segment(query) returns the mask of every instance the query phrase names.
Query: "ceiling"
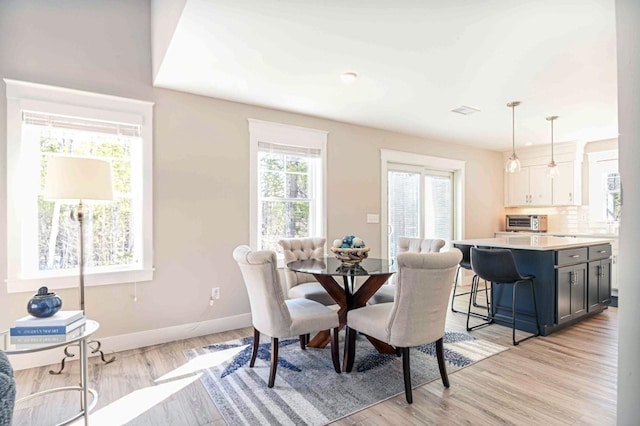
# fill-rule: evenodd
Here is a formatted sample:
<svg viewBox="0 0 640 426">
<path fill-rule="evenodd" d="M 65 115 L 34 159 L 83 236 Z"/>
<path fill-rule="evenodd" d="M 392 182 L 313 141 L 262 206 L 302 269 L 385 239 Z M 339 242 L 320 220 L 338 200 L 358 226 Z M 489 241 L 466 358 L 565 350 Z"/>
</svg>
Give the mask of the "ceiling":
<svg viewBox="0 0 640 426">
<path fill-rule="evenodd" d="M 155 86 L 425 137 L 429 139 L 506 151 L 512 148 L 512 110 L 505 105 L 516 100 L 523 103 L 515 109 L 515 149 L 528 143 L 550 144 L 550 124 L 544 117 L 555 114 L 554 142 L 586 142 L 618 137 L 615 16 L 614 0 L 534 0 L 336 0 L 314 1 L 286 0 L 185 0 L 171 36 L 155 75 Z M 339 76 L 349 70 L 359 75 L 351 85 L 344 84 Z M 465 116 L 450 111 L 463 105 L 481 110 Z"/>
</svg>

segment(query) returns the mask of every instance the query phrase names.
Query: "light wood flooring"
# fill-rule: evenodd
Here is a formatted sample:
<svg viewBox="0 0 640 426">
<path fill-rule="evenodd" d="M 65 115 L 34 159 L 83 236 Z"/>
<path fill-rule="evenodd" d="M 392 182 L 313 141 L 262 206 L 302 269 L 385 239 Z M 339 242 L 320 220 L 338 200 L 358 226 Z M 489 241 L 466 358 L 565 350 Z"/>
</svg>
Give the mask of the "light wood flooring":
<svg viewBox="0 0 640 426">
<path fill-rule="evenodd" d="M 511 345 L 510 328 L 493 325 L 473 331 L 472 335 L 508 346 L 508 350 L 449 375 L 451 387 L 445 390 L 439 379 L 414 390 L 412 406 L 407 404 L 403 394 L 338 421 L 336 425 L 491 425 L 503 424 L 524 425 L 614 425 L 616 413 L 617 338 L 618 330 L 617 308 L 609 308 L 602 313 L 571 328 L 548 336 L 531 339 L 515 347 Z M 187 363 L 183 350 L 251 335 L 251 328 L 237 330 L 118 353 L 115 363 L 103 365 L 98 358 L 90 358 L 90 381 L 99 394 L 99 401 L 91 418 L 91 425 L 221 425 L 225 424 L 199 380 L 191 373 L 178 370 Z M 23 403 L 16 407 L 14 425 L 49 425 L 73 412 L 78 406 L 77 394 L 57 393 Z M 72 362 L 61 376 L 52 376 L 48 372 L 52 366 L 16 371 L 18 397 L 56 386 L 75 385 L 78 380 L 78 362 Z M 449 312 L 447 330 L 464 330 L 465 315 Z M 180 376 L 172 378 L 164 376 L 174 371 Z M 464 304 L 463 300 L 459 300 L 460 310 Z"/>
</svg>

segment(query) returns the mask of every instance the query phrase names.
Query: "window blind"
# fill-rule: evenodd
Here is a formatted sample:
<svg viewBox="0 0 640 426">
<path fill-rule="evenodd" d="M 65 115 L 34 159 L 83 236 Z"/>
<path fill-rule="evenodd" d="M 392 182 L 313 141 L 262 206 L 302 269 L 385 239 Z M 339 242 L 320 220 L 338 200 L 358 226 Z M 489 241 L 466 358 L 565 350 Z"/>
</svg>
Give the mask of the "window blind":
<svg viewBox="0 0 640 426">
<path fill-rule="evenodd" d="M 139 125 L 120 123 L 87 119 L 76 117 L 58 115 L 27 111 L 23 111 L 22 116 L 23 124 L 61 129 L 65 129 L 122 136 L 141 137 L 141 130 Z"/>
<path fill-rule="evenodd" d="M 300 156 L 315 158 L 321 158 L 321 150 L 314 148 L 310 148 L 299 146 L 285 145 L 263 142 L 258 142 L 258 150 L 261 152 L 265 152 L 277 154 L 295 155 Z"/>
</svg>

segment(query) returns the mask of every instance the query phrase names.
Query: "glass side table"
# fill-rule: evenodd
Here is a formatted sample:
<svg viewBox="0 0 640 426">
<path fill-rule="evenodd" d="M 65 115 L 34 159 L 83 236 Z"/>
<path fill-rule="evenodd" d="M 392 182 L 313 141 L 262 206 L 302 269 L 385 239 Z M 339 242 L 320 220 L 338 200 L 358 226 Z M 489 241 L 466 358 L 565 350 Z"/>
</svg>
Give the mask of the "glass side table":
<svg viewBox="0 0 640 426">
<path fill-rule="evenodd" d="M 8 355 L 18 355 L 42 351 L 65 346 L 77 342 L 79 346 L 80 374 L 80 385 L 60 387 L 44 390 L 24 397 L 16 401 L 16 405 L 21 402 L 54 392 L 71 391 L 80 391 L 80 411 L 72 417 L 57 424 L 64 425 L 84 416 L 84 424 L 89 425 L 89 412 L 97 405 L 98 395 L 96 391 L 88 387 L 87 339 L 99 329 L 99 325 L 97 321 L 87 319 L 84 325 L 66 335 L 26 336 L 10 336 L 9 329 L 0 333 L 0 348 Z M 92 397 L 91 402 L 88 403 L 90 393 Z"/>
</svg>

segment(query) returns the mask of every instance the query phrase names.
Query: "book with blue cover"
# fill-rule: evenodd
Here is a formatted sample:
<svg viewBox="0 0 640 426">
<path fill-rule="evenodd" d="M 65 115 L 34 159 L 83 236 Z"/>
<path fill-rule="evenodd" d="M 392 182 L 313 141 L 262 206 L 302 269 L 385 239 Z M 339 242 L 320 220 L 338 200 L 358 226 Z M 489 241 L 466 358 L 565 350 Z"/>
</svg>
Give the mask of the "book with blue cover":
<svg viewBox="0 0 640 426">
<path fill-rule="evenodd" d="M 60 310 L 52 316 L 44 318 L 40 318 L 30 315 L 28 315 L 15 321 L 14 327 L 23 327 L 46 326 L 65 326 L 74 322 L 84 316 L 83 310 Z"/>
<path fill-rule="evenodd" d="M 85 324 L 86 320 L 83 315 L 81 318 L 67 325 L 39 325 L 35 323 L 31 326 L 19 326 L 10 328 L 10 336 L 48 335 L 63 335 Z"/>
</svg>

